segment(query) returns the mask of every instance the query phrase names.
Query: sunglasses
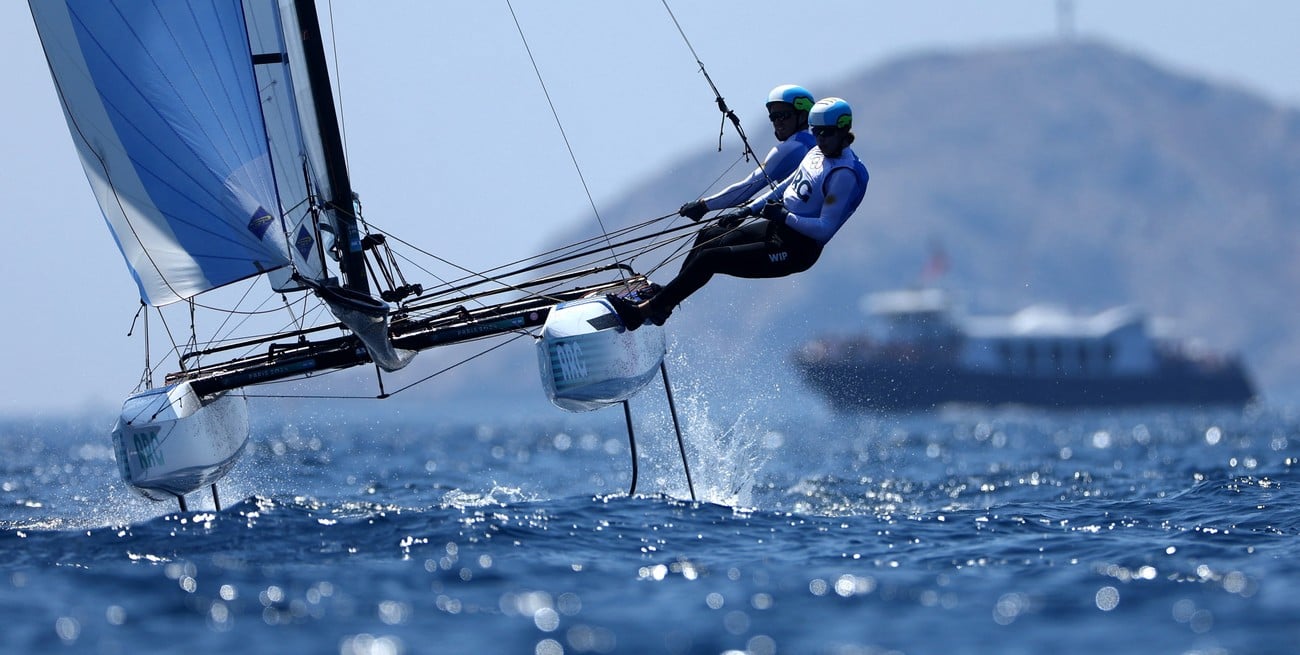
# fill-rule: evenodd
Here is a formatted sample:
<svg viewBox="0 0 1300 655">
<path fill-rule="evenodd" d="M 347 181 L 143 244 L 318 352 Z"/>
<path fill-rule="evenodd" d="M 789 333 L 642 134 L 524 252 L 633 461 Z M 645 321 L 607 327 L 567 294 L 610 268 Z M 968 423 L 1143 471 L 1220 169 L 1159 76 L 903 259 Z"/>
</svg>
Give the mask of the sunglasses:
<svg viewBox="0 0 1300 655">
<path fill-rule="evenodd" d="M 839 134 L 840 132 L 839 128 L 828 126 L 816 126 L 811 128 L 813 135 L 817 137 L 825 137 Z"/>
<path fill-rule="evenodd" d="M 794 111 L 779 111 L 769 113 L 769 118 L 771 122 L 774 122 L 788 120 L 794 116 Z"/>
</svg>

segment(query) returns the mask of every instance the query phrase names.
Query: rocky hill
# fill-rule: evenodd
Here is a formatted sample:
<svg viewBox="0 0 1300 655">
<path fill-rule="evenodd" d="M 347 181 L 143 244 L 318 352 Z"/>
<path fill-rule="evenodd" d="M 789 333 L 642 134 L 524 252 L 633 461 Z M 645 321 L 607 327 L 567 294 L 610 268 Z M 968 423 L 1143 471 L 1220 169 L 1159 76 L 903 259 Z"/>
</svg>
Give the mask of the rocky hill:
<svg viewBox="0 0 1300 655">
<path fill-rule="evenodd" d="M 910 56 L 819 88 L 847 98 L 855 108 L 856 149 L 873 174 L 864 204 L 807 274 L 778 280 L 717 279 L 682 306 L 669 324 L 675 361 L 686 361 L 702 371 L 734 371 L 737 377 L 789 389 L 798 383 L 782 381 L 785 356 L 797 343 L 817 333 L 850 331 L 861 323 L 858 301 L 863 294 L 915 284 L 933 244 L 941 244 L 951 265 L 941 282 L 981 312 L 1007 312 L 1035 302 L 1050 302 L 1086 312 L 1130 303 L 1176 321 L 1179 333 L 1202 337 L 1211 347 L 1243 353 L 1267 398 L 1288 401 L 1300 393 L 1300 308 L 1289 297 L 1300 281 L 1300 110 L 1275 105 L 1242 89 L 1211 83 L 1169 70 L 1106 44 L 1075 42 Z M 718 154 L 702 136 L 700 152 L 629 192 L 604 218 L 615 225 L 669 212 L 719 175 L 736 153 Z M 476 377 L 533 367 L 533 355 L 522 345 L 479 365 Z M 532 371 L 502 390 L 540 397 Z M 766 124 L 746 125 L 750 135 L 768 135 Z M 665 282 L 676 267 L 674 263 L 655 277 Z M 762 153 L 770 144 L 759 138 L 754 147 Z M 579 233 L 571 231 L 556 238 L 567 242 Z M 438 395 L 459 396 L 447 385 Z"/>
</svg>

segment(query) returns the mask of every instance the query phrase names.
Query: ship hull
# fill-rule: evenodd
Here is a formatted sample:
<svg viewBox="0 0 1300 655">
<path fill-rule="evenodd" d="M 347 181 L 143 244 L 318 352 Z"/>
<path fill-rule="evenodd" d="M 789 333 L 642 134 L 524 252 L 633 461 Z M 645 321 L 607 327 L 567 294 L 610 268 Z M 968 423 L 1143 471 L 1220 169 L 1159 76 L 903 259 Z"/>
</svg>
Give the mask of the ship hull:
<svg viewBox="0 0 1300 655">
<path fill-rule="evenodd" d="M 984 374 L 944 365 L 914 366 L 848 360 L 844 361 L 798 361 L 796 365 L 806 383 L 826 399 L 833 409 L 849 411 L 874 410 L 924 410 L 947 404 L 963 404 L 988 406 L 1019 405 L 1053 408 L 1074 408 L 1167 405 L 1242 406 L 1255 396 L 1254 390 L 1242 367 L 1230 363 L 1210 372 L 1183 366 L 1168 366 L 1144 375 L 1095 377 L 1079 376 L 1023 376 Z"/>
<path fill-rule="evenodd" d="M 201 399 L 187 381 L 133 395 L 126 400 L 112 434 L 116 457 L 123 480 L 144 497 L 158 501 L 181 497 L 217 482 L 231 470 L 245 449 L 249 434 L 247 400 L 241 393 L 225 393 Z"/>
<path fill-rule="evenodd" d="M 657 374 L 667 350 L 662 328 L 647 324 L 634 331 L 625 329 L 614 308 L 605 297 L 593 297 L 558 304 L 551 310 L 537 343 L 540 374 L 545 392 L 555 406 L 570 412 L 584 412 L 602 408 L 627 399 L 640 392 Z"/>
</svg>

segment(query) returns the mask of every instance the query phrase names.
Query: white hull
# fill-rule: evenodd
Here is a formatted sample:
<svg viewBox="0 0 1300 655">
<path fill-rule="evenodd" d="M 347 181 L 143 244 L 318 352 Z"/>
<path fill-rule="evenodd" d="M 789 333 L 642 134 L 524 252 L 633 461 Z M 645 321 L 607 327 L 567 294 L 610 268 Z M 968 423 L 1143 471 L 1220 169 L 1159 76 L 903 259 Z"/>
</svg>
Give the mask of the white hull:
<svg viewBox="0 0 1300 655">
<path fill-rule="evenodd" d="M 538 346 L 539 364 L 543 385 L 551 402 L 562 409 L 574 412 L 592 411 L 625 400 L 639 392 L 655 375 L 665 355 L 666 347 L 662 328 L 647 324 L 634 331 L 626 330 L 609 302 L 602 297 L 583 299 L 562 303 L 553 308 L 543 328 Z"/>
<path fill-rule="evenodd" d="M 249 432 L 247 401 L 241 393 L 225 393 L 203 401 L 195 394 L 188 382 L 151 390 L 129 397 L 124 403 L 121 415 L 112 433 L 116 457 L 123 479 L 139 493 L 153 500 L 171 500 L 212 484 L 226 475 L 234 465 L 246 445 Z"/>
</svg>

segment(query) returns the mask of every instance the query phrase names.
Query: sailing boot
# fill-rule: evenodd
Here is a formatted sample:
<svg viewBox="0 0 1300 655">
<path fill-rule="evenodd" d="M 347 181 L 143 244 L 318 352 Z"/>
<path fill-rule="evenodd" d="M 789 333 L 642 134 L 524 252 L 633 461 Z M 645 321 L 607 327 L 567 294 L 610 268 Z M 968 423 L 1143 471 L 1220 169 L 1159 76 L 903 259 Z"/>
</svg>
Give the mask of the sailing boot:
<svg viewBox="0 0 1300 655">
<path fill-rule="evenodd" d="M 626 329 L 630 331 L 638 329 L 646 321 L 646 317 L 642 312 L 641 306 L 621 296 L 613 294 L 607 294 L 606 298 L 622 321 Z"/>
</svg>

